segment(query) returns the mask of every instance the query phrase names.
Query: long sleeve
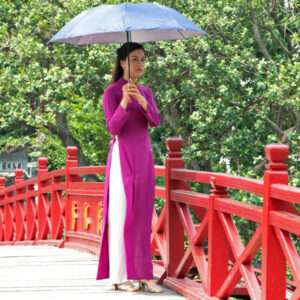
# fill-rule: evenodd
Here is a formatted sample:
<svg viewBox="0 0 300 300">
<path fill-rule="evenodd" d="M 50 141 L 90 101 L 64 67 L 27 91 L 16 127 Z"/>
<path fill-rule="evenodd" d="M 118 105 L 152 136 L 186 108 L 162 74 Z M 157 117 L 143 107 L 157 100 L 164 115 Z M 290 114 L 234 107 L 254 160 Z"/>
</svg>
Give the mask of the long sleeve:
<svg viewBox="0 0 300 300">
<path fill-rule="evenodd" d="M 106 125 L 109 132 L 113 135 L 117 135 L 120 131 L 130 115 L 130 114 L 131 113 L 126 110 L 119 104 L 116 96 L 113 89 L 111 88 L 107 88 L 104 92 L 102 104 L 103 106 L 106 121 Z"/>
<path fill-rule="evenodd" d="M 148 88 L 148 96 L 146 100 L 147 100 L 147 113 L 145 112 L 143 112 L 148 121 L 150 126 L 157 127 L 161 122 L 162 117 L 161 116 L 157 108 L 150 88 Z"/>
</svg>

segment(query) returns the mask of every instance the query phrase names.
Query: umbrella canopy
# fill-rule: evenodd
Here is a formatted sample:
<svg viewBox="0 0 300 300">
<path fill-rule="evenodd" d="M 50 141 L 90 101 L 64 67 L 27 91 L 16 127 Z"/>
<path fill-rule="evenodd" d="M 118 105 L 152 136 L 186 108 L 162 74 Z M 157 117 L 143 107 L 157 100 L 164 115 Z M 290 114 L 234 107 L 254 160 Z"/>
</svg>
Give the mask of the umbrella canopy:
<svg viewBox="0 0 300 300">
<path fill-rule="evenodd" d="M 130 41 L 141 43 L 142 42 L 165 40 L 172 40 L 185 39 L 201 35 L 207 35 L 204 31 L 184 16 L 175 10 L 166 6 L 149 3 L 142 3 L 136 4 L 124 3 L 117 5 L 103 5 L 84 11 L 74 18 L 49 40 L 48 43 L 55 42 L 67 43 L 77 45 L 97 44 L 106 43 L 122 43 Z"/>
</svg>

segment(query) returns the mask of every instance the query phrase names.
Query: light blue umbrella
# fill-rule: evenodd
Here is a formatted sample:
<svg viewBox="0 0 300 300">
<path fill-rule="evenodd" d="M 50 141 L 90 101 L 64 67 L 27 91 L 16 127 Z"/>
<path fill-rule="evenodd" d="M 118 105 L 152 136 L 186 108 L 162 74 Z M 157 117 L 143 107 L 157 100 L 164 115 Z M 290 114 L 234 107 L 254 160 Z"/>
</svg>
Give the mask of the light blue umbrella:
<svg viewBox="0 0 300 300">
<path fill-rule="evenodd" d="M 130 41 L 139 43 L 143 42 L 165 40 L 175 40 L 191 38 L 200 35 L 206 35 L 205 32 L 191 21 L 174 9 L 161 5 L 149 3 L 140 3 L 136 4 L 125 3 L 117 5 L 103 5 L 84 11 L 74 18 L 68 23 L 48 41 L 48 43 L 55 42 L 67 43 L 77 45 L 82 45 L 108 43 L 122 43 Z"/>
</svg>

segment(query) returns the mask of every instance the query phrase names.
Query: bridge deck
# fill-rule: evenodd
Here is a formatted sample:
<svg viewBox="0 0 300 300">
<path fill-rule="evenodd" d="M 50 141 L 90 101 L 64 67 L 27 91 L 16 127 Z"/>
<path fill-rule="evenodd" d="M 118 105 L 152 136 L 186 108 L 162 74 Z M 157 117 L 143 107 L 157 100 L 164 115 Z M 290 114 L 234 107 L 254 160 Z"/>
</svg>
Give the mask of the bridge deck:
<svg viewBox="0 0 300 300">
<path fill-rule="evenodd" d="M 175 300 L 178 299 L 188 299 L 165 287 L 164 286 L 165 294 L 156 294 L 140 291 L 136 293 L 113 291 L 108 280 L 95 280 L 98 263 L 98 257 L 92 254 L 71 249 L 42 245 L 44 246 L 0 246 L 0 299 L 10 300 L 11 299 L 62 299 L 66 300 L 87 299 L 91 300 L 95 299 L 99 300 L 126 299 L 158 299 L 162 298 Z"/>
</svg>

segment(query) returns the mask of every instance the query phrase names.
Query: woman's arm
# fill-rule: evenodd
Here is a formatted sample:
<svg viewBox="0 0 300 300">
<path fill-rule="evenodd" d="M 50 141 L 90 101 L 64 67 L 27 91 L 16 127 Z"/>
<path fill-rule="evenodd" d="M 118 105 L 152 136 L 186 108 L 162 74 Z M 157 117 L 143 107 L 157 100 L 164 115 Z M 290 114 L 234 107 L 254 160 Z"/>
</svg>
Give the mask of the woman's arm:
<svg viewBox="0 0 300 300">
<path fill-rule="evenodd" d="M 148 93 L 147 102 L 147 111 L 146 113 L 143 109 L 143 112 L 148 121 L 150 125 L 150 126 L 157 127 L 161 122 L 162 117 L 161 116 L 157 108 L 150 88 L 148 86 L 147 88 L 147 95 Z"/>
<path fill-rule="evenodd" d="M 104 92 L 102 104 L 103 106 L 106 121 L 106 125 L 109 132 L 113 135 L 117 135 L 120 131 L 123 126 L 126 122 L 130 114 L 127 110 L 122 107 L 118 102 L 115 94 L 113 89 L 111 88 L 107 88 Z"/>
</svg>

